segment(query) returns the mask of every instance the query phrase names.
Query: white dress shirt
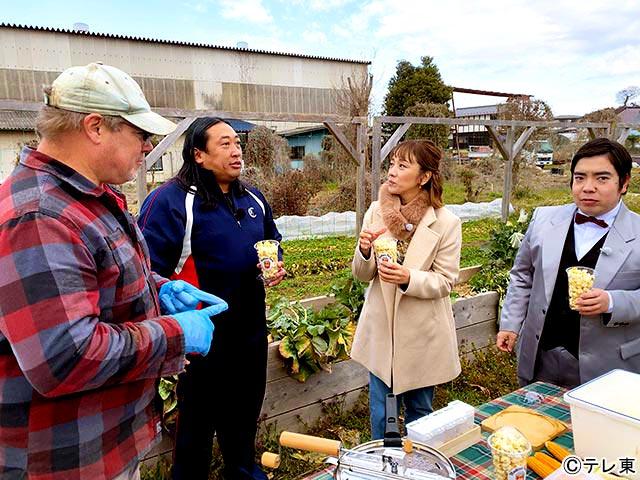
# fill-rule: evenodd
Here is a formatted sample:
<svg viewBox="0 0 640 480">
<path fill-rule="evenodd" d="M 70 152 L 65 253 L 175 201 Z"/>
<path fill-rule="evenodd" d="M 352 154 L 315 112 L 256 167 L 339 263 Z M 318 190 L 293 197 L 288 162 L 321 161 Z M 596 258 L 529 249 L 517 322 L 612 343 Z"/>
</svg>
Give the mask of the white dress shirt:
<svg viewBox="0 0 640 480">
<path fill-rule="evenodd" d="M 611 210 L 596 217 L 606 222 L 609 227 L 603 228 L 591 222 L 586 222 L 582 224 L 578 224 L 574 222 L 574 229 L 575 251 L 578 261 L 585 256 L 590 250 L 610 229 L 621 206 L 621 199 L 618 204 Z M 609 308 L 607 313 L 611 313 L 613 309 L 613 300 L 611 295 L 607 291 L 609 298 Z M 588 215 L 579 209 L 578 210 L 581 214 Z"/>
</svg>

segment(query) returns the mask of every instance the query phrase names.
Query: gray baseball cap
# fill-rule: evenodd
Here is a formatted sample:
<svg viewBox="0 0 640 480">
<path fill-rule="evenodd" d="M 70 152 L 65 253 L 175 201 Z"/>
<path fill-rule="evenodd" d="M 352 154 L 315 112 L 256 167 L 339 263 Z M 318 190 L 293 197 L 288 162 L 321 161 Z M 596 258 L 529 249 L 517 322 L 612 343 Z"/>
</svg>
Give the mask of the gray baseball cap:
<svg viewBox="0 0 640 480">
<path fill-rule="evenodd" d="M 166 135 L 172 132 L 176 127 L 174 123 L 152 111 L 140 87 L 128 74 L 117 68 L 97 62 L 82 66 L 70 67 L 60 74 L 52 84 L 50 95 L 45 94 L 44 102 L 49 106 L 65 110 L 83 113 L 97 113 L 114 116 L 119 116 L 141 129 L 147 132 L 159 135 Z"/>
</svg>

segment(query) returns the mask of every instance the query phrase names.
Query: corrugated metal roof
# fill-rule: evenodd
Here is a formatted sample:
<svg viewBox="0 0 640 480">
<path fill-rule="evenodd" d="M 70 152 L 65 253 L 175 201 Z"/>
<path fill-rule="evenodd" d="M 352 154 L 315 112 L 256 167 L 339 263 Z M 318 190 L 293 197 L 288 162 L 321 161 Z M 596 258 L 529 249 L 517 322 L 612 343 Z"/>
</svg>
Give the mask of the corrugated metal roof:
<svg viewBox="0 0 640 480">
<path fill-rule="evenodd" d="M 76 30 L 52 27 L 47 27 L 17 24 L 7 23 L 1 22 L 0 27 L 28 30 L 62 33 L 82 36 L 106 38 L 118 39 L 174 45 L 216 49 L 232 51 L 237 51 L 260 54 L 284 56 L 310 59 L 362 64 L 370 65 L 372 61 L 362 60 L 357 60 L 310 55 L 263 50 L 257 49 L 233 47 L 199 43 L 149 38 L 107 33 Z"/>
<path fill-rule="evenodd" d="M 246 121 L 233 119 L 224 119 L 224 121 L 228 123 L 234 130 L 235 132 L 240 133 L 246 133 L 251 131 L 257 126 L 254 124 Z"/>
<path fill-rule="evenodd" d="M 314 125 L 301 127 L 297 127 L 292 129 L 284 130 L 277 134 L 287 137 L 292 136 L 319 131 L 324 131 L 328 132 L 327 128 L 320 124 L 318 125 Z"/>
<path fill-rule="evenodd" d="M 9 131 L 35 130 L 35 125 L 38 112 L 34 111 L 8 110 L 0 110 L 0 130 Z M 236 132 L 241 133 L 249 132 L 255 128 L 255 124 L 243 120 L 229 119 L 224 119 Z M 183 118 L 173 117 L 166 117 L 175 122 L 179 122 Z"/>
<path fill-rule="evenodd" d="M 455 114 L 457 118 L 484 115 L 493 115 L 497 114 L 498 105 L 489 105 L 485 106 L 467 107 L 461 108 L 457 108 Z"/>
<path fill-rule="evenodd" d="M 25 130 L 34 130 L 35 126 L 35 120 L 37 116 L 37 112 L 35 111 L 0 110 L 0 130 L 16 130 L 20 131 Z"/>
</svg>

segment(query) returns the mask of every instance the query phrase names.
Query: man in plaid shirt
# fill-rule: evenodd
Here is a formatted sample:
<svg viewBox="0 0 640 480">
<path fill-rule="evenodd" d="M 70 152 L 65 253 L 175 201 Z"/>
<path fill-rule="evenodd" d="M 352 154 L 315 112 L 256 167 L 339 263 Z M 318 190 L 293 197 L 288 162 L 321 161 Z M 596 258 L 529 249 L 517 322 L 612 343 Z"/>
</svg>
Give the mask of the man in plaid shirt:
<svg viewBox="0 0 640 480">
<path fill-rule="evenodd" d="M 18 166 L 0 188 L 0 478 L 5 479 L 63 480 L 139 479 L 139 459 L 157 442 L 160 432 L 161 406 L 155 390 L 159 377 L 182 372 L 186 353 L 207 354 L 214 329 L 209 317 L 227 309 L 226 302 L 180 281 L 171 282 L 151 272 L 147 248 L 132 216 L 127 212 L 124 197 L 109 186 L 131 180 L 151 149 L 150 134 L 167 135 L 176 125 L 152 112 L 139 87 L 124 71 L 97 63 L 65 70 L 47 91 L 37 127 L 42 140 L 35 151 L 25 147 Z M 200 300 L 212 306 L 195 310 Z"/>
</svg>

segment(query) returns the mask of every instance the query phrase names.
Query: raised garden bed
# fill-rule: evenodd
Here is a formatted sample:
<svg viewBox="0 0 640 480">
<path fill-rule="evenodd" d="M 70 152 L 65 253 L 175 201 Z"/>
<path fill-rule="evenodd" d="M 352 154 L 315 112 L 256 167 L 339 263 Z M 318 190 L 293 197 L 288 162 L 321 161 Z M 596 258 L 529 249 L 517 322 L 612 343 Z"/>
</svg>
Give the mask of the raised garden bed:
<svg viewBox="0 0 640 480">
<path fill-rule="evenodd" d="M 344 396 L 346 408 L 351 406 L 357 399 L 362 389 L 368 385 L 368 373 L 366 369 L 352 360 L 346 360 L 333 364 L 331 373 L 322 371 L 312 375 L 304 384 L 288 376 L 278 351 L 278 342 L 274 342 L 269 345 L 268 356 L 266 393 L 262 411 L 262 416 L 266 424 L 277 422 L 277 430 L 301 431 L 305 424 L 311 424 L 321 416 L 323 402 Z M 461 355 L 473 355 L 475 351 L 486 348 L 493 344 L 497 330 L 497 320 L 499 297 L 497 292 L 489 292 L 463 298 L 458 298 L 453 305 L 453 310 L 459 345 Z M 160 455 L 170 454 L 172 446 L 170 441 L 166 439 L 146 457 L 145 464 L 154 463 Z M 333 301 L 332 297 L 317 297 L 300 302 L 315 309 L 319 309 Z M 470 267 L 461 271 L 459 282 L 465 282 L 477 271 L 479 267 Z"/>
</svg>

